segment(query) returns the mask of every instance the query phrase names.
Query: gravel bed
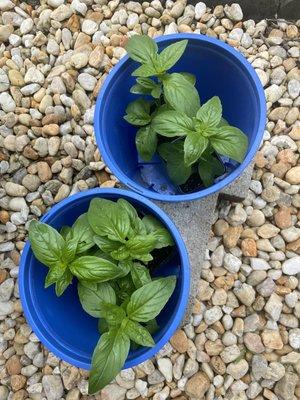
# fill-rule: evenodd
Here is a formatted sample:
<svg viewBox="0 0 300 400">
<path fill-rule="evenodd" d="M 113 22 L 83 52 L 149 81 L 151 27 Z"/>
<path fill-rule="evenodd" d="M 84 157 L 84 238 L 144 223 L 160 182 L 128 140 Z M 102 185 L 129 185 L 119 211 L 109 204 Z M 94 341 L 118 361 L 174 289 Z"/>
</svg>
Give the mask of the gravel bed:
<svg viewBox="0 0 300 400">
<path fill-rule="evenodd" d="M 296 400 L 300 398 L 300 286 L 299 282 L 300 266 L 300 168 L 299 159 L 300 137 L 299 107 L 300 75 L 297 63 L 299 56 L 299 22 L 244 20 L 240 5 L 220 6 L 210 9 L 201 1 L 195 6 L 187 5 L 185 0 L 166 1 L 164 5 L 158 0 L 140 3 L 130 1 L 125 4 L 117 0 L 29 0 L 25 2 L 0 0 L 0 400 L 43 400 L 76 400 L 86 398 L 88 373 L 61 361 L 42 346 L 24 319 L 19 298 L 17 279 L 20 254 L 24 245 L 29 221 L 40 217 L 48 208 L 71 194 L 94 187 L 114 187 L 118 182 L 103 162 L 95 144 L 93 132 L 93 115 L 96 96 L 109 70 L 125 55 L 124 44 L 132 33 L 144 33 L 150 36 L 180 32 L 193 32 L 218 38 L 235 47 L 245 55 L 256 70 L 265 88 L 268 110 L 268 119 L 262 145 L 256 157 L 255 167 L 248 196 L 242 204 L 224 202 L 220 204 L 218 220 L 214 221 L 191 322 L 178 331 L 156 357 L 135 368 L 123 371 L 95 399 L 116 400 L 151 398 L 155 400 L 175 399 Z"/>
</svg>

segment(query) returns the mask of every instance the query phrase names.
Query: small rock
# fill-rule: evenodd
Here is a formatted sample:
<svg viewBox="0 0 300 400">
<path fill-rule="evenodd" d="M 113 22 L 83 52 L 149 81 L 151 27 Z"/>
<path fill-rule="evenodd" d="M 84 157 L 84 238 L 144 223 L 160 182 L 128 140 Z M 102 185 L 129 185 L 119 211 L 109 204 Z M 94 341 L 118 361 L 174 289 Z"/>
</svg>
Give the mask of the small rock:
<svg viewBox="0 0 300 400">
<path fill-rule="evenodd" d="M 275 387 L 275 393 L 279 398 L 281 400 L 293 400 L 294 398 L 294 392 L 298 381 L 298 377 L 295 373 L 291 372 L 287 372 L 283 378 L 278 382 L 277 383 Z"/>
<path fill-rule="evenodd" d="M 170 359 L 166 358 L 161 358 L 157 360 L 158 367 L 160 372 L 162 373 L 165 378 L 167 382 L 172 382 L 172 363 Z"/>
<path fill-rule="evenodd" d="M 185 388 L 186 394 L 191 397 L 197 400 L 203 399 L 210 386 L 210 382 L 207 376 L 204 372 L 198 372 L 191 378 L 187 381 Z"/>
<path fill-rule="evenodd" d="M 227 371 L 225 371 L 235 379 L 237 380 L 243 378 L 241 377 L 245 376 L 248 371 L 249 367 L 248 362 L 245 360 L 243 359 L 237 362 L 233 363 L 232 363 L 227 366 Z"/>
<path fill-rule="evenodd" d="M 300 256 L 296 256 L 294 257 L 289 259 L 283 262 L 282 266 L 282 270 L 284 274 L 289 275 L 295 275 L 299 273 L 300 273 Z"/>
<path fill-rule="evenodd" d="M 7 182 L 5 185 L 5 189 L 6 193 L 10 196 L 17 197 L 22 197 L 26 196 L 28 192 L 26 188 L 24 186 L 11 182 Z"/>
<path fill-rule="evenodd" d="M 44 375 L 42 379 L 42 383 L 45 394 L 47 398 L 47 400 L 59 400 L 63 395 L 64 390 L 63 389 L 63 385 L 60 376 L 56 375 Z"/>
<path fill-rule="evenodd" d="M 180 353 L 184 353 L 187 351 L 188 347 L 188 342 L 187 337 L 184 331 L 180 329 L 178 330 L 177 330 L 171 339 L 170 342 L 174 349 Z"/>
<path fill-rule="evenodd" d="M 234 293 L 238 298 L 241 302 L 247 306 L 249 306 L 254 302 L 255 298 L 255 290 L 249 285 L 245 283 L 244 283 L 239 286 L 235 288 L 234 289 Z"/>
<path fill-rule="evenodd" d="M 241 21 L 243 18 L 243 13 L 241 8 L 239 4 L 235 3 L 234 3 L 230 5 L 225 4 L 224 11 L 227 17 L 233 21 Z"/>
<path fill-rule="evenodd" d="M 246 333 L 244 337 L 244 342 L 249 351 L 256 354 L 263 353 L 265 350 L 265 348 L 263 344 L 259 335 L 258 334 L 249 332 L 250 333 Z"/>
<path fill-rule="evenodd" d="M 282 349 L 283 345 L 283 343 L 280 335 L 278 331 L 272 330 L 267 330 L 267 329 L 262 332 L 262 340 L 265 346 L 268 348 L 276 350 L 277 348 L 278 350 Z"/>
</svg>

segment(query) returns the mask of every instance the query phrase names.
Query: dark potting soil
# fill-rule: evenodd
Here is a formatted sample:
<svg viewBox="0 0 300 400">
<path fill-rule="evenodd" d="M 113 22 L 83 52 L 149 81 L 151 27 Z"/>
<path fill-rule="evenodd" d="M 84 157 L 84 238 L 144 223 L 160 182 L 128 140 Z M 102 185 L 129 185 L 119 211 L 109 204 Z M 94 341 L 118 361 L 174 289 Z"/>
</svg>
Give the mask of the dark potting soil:
<svg viewBox="0 0 300 400">
<path fill-rule="evenodd" d="M 149 270 L 151 275 L 158 268 L 163 264 L 167 262 L 173 257 L 175 249 L 172 247 L 168 246 L 160 249 L 156 249 L 151 252 L 152 257 L 153 255 L 153 260 L 148 263 L 148 268 Z"/>
<path fill-rule="evenodd" d="M 199 190 L 200 189 L 204 186 L 202 181 L 198 173 L 194 172 L 185 183 L 179 186 L 182 192 L 185 193 L 192 193 Z"/>
</svg>

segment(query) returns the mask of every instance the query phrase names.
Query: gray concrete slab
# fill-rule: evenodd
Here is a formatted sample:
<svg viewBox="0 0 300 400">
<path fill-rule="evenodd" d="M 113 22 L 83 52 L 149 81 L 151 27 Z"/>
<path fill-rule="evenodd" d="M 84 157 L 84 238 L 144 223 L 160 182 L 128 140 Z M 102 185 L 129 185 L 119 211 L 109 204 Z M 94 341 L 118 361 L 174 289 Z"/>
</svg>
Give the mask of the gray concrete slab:
<svg viewBox="0 0 300 400">
<path fill-rule="evenodd" d="M 218 201 L 220 198 L 238 202 L 242 201 L 247 195 L 251 179 L 254 164 L 252 163 L 238 179 L 218 193 L 212 195 L 203 199 L 192 202 L 173 203 L 167 202 L 161 202 L 157 201 L 156 204 L 164 210 L 172 219 L 178 228 L 186 245 L 190 260 L 191 274 L 189 302 L 186 311 L 182 324 L 190 322 L 193 308 L 194 300 L 197 294 L 198 283 L 201 276 L 201 267 L 204 260 L 206 248 L 210 233 L 212 224 L 214 222 Z"/>
</svg>

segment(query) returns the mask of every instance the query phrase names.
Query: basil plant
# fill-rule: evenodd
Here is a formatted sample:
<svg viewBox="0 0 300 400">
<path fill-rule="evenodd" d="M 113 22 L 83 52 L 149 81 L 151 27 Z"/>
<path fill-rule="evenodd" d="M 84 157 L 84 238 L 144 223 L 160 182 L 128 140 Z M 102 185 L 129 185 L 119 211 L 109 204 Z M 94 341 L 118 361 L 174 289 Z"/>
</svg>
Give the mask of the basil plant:
<svg viewBox="0 0 300 400">
<path fill-rule="evenodd" d="M 123 367 L 131 347 L 138 345 L 152 347 L 155 343 L 151 335 L 158 329 L 156 318 L 166 304 L 175 289 L 176 276 L 151 278 L 149 263 L 155 263 L 157 251 L 165 247 L 173 246 L 174 242 L 170 234 L 163 224 L 151 215 L 140 215 L 128 201 L 121 199 L 114 201 L 98 198 L 94 198 L 90 203 L 88 212 L 81 215 L 71 227 L 65 226 L 58 231 L 48 224 L 32 221 L 29 227 L 29 238 L 32 250 L 36 258 L 49 269 L 45 281 L 45 288 L 54 284 L 57 296 L 61 296 L 74 279 L 77 278 L 78 294 L 83 309 L 92 316 L 99 319 L 99 340 L 93 352 L 92 365 L 89 382 L 89 393 L 94 394 L 108 384 Z"/>
<path fill-rule="evenodd" d="M 245 156 L 248 145 L 247 136 L 239 129 L 230 125 L 222 116 L 222 106 L 219 97 L 214 96 L 201 106 L 200 97 L 195 86 L 196 80 L 195 76 L 187 72 L 170 72 L 185 51 L 188 41 L 182 40 L 168 46 L 159 53 L 156 42 L 148 36 L 133 35 L 129 40 L 126 49 L 130 58 L 141 64 L 132 74 L 136 79 L 136 83 L 129 91 L 140 96 L 138 99 L 128 104 L 124 118 L 129 123 L 138 128 L 135 141 L 137 150 L 142 160 L 149 162 L 157 151 L 166 164 L 167 171 L 172 181 L 178 185 L 184 185 L 195 171 L 205 186 L 213 185 L 215 178 L 225 174 L 225 168 L 220 156 L 224 156 L 241 163 Z"/>
</svg>

